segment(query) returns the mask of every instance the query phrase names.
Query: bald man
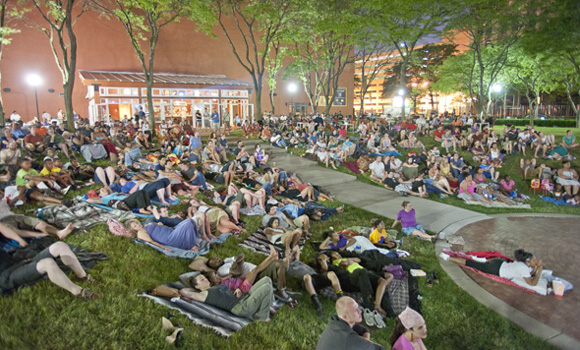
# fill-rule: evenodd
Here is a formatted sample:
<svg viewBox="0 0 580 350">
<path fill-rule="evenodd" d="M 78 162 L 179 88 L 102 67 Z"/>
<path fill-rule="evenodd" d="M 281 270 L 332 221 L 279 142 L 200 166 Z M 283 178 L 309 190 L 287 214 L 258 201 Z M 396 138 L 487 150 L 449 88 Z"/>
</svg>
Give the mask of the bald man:
<svg viewBox="0 0 580 350">
<path fill-rule="evenodd" d="M 342 297 L 337 300 L 336 305 L 337 315 L 331 316 L 328 324 L 321 336 L 317 345 L 317 350 L 347 350 L 351 349 L 364 350 L 384 350 L 384 347 L 370 341 L 370 331 L 359 324 L 362 320 L 362 312 L 355 300 L 349 297 Z"/>
</svg>

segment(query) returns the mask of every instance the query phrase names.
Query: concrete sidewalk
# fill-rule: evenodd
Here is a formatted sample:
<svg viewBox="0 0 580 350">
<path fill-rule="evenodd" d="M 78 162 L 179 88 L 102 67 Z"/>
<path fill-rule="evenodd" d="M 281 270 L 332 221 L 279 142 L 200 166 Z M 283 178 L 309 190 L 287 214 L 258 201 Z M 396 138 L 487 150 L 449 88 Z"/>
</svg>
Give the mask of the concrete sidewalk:
<svg viewBox="0 0 580 350">
<path fill-rule="evenodd" d="M 410 201 L 415 209 L 418 222 L 426 229 L 433 232 L 455 230 L 470 223 L 491 218 L 487 215 L 416 197 L 402 197 L 396 192 L 365 183 L 359 182 L 355 176 L 322 167 L 315 162 L 288 154 L 286 150 L 268 145 L 263 145 L 264 150 L 270 154 L 270 163 L 297 174 L 302 180 L 320 186 L 329 191 L 333 197 L 340 201 L 389 218 L 395 219 L 403 201 Z"/>
</svg>

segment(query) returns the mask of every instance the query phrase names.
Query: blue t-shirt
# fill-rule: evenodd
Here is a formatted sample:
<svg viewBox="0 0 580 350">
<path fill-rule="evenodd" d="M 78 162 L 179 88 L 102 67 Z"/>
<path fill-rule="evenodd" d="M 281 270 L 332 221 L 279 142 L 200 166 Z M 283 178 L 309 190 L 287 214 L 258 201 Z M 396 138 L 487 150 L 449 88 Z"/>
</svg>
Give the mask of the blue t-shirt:
<svg viewBox="0 0 580 350">
<path fill-rule="evenodd" d="M 215 112 L 211 114 L 212 123 L 219 123 L 219 114 L 216 112 Z"/>
<path fill-rule="evenodd" d="M 164 167 L 162 167 L 160 163 L 157 163 L 154 168 L 153 170 L 155 171 L 156 175 L 158 175 L 159 171 L 164 169 Z"/>
<path fill-rule="evenodd" d="M 201 148 L 201 138 L 199 137 L 194 137 L 192 136 L 189 141 L 190 143 L 190 149 L 192 150 L 197 148 Z"/>
<path fill-rule="evenodd" d="M 348 240 L 341 234 L 338 236 L 340 237 L 336 245 L 335 244 L 331 242 L 329 245 L 333 250 L 337 250 L 344 247 L 348 244 Z"/>
</svg>

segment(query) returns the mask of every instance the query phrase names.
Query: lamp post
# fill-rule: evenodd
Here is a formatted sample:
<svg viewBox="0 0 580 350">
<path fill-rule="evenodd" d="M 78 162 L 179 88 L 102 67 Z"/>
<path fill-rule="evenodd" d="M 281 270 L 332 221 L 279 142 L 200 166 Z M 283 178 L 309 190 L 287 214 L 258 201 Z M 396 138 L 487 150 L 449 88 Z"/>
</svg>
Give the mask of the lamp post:
<svg viewBox="0 0 580 350">
<path fill-rule="evenodd" d="M 498 84 L 494 84 L 492 87 L 493 92 L 497 93 L 497 94 L 501 93 L 502 89 L 503 89 L 502 85 Z M 497 107 L 497 101 L 494 101 L 494 116 L 496 113 L 495 114 Z"/>
<path fill-rule="evenodd" d="M 290 108 L 292 116 L 294 115 L 294 111 L 293 98 L 294 94 L 297 90 L 298 87 L 297 87 L 296 83 L 290 82 L 287 87 L 288 91 L 291 95 L 291 103 Z"/>
<path fill-rule="evenodd" d="M 36 116 L 40 121 L 40 118 L 38 102 L 37 87 L 42 84 L 42 79 L 39 75 L 32 73 L 33 74 L 29 74 L 26 78 L 27 82 L 29 85 L 34 87 L 36 110 L 37 114 Z"/>
</svg>

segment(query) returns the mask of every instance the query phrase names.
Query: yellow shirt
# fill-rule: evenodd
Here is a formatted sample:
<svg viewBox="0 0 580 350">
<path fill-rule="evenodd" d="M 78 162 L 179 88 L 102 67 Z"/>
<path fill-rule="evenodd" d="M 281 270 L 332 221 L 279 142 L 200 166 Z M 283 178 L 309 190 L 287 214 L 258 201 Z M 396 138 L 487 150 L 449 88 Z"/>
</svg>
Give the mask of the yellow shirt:
<svg viewBox="0 0 580 350">
<path fill-rule="evenodd" d="M 378 243 L 383 239 L 387 237 L 387 235 L 385 229 L 383 229 L 380 233 L 376 227 L 371 233 L 369 236 L 369 240 L 374 244 Z"/>
<path fill-rule="evenodd" d="M 59 168 L 53 167 L 50 171 L 45 168 L 42 169 L 40 173 L 41 176 L 50 175 L 61 172 L 61 169 Z"/>
<path fill-rule="evenodd" d="M 354 262 L 348 266 L 347 269 L 348 272 L 351 273 L 357 270 L 357 269 L 361 269 L 365 268 L 358 263 Z M 343 259 L 338 259 L 333 261 L 333 264 L 337 266 L 340 266 L 340 262 L 347 260 L 346 258 L 341 258 Z"/>
</svg>

